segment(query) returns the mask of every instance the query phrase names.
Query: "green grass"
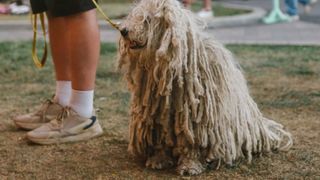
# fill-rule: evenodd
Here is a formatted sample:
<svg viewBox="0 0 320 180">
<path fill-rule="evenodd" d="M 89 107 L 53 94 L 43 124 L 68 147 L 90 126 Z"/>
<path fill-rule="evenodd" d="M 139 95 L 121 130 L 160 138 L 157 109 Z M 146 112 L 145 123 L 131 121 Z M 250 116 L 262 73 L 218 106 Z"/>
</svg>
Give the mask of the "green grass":
<svg viewBox="0 0 320 180">
<path fill-rule="evenodd" d="M 305 107 L 313 105 L 315 106 L 317 104 L 313 104 L 312 100 L 312 96 L 311 94 L 299 91 L 288 91 L 290 92 L 285 92 L 281 94 L 274 100 L 273 101 L 261 102 L 263 106 L 271 106 L 277 108 L 294 108 Z"/>
<path fill-rule="evenodd" d="M 319 94 L 309 92 L 310 88 L 313 89 L 319 85 L 315 84 L 308 84 L 305 82 L 313 80 L 317 81 L 320 77 L 320 47 L 314 46 L 260 46 L 252 45 L 246 46 L 230 45 L 229 47 L 238 57 L 245 72 L 250 77 L 255 77 L 248 83 L 253 86 L 258 84 L 264 87 L 268 88 L 269 92 L 273 94 L 272 96 L 267 96 L 267 98 L 259 98 L 258 101 L 260 105 L 264 107 L 285 108 L 290 108 L 309 107 L 315 109 L 320 110 L 320 99 L 313 97 Z M 268 81 L 283 79 L 284 82 L 277 87 L 270 89 L 267 86 L 273 86 L 271 82 L 270 85 L 262 81 Z M 260 96 L 264 93 L 268 93 L 268 92 L 261 92 L 256 95 Z M 294 87 L 298 85 L 302 86 L 298 88 Z M 289 88 L 290 86 L 294 86 L 293 89 Z"/>
<path fill-rule="evenodd" d="M 241 51 L 243 55 L 250 56 L 253 52 L 255 56 L 260 61 L 254 61 L 253 64 L 245 64 L 244 67 L 246 70 L 250 71 L 252 65 L 257 66 L 260 70 L 269 69 L 279 69 L 289 75 L 296 76 L 304 75 L 307 76 L 311 76 L 313 75 L 318 76 L 319 74 L 318 67 L 319 69 L 320 56 L 319 47 L 315 46 L 276 46 L 278 45 L 270 46 L 261 46 L 249 45 L 244 48 L 240 48 L 237 46 L 228 46 L 236 53 Z M 242 50 L 245 49 L 245 51 Z"/>
</svg>

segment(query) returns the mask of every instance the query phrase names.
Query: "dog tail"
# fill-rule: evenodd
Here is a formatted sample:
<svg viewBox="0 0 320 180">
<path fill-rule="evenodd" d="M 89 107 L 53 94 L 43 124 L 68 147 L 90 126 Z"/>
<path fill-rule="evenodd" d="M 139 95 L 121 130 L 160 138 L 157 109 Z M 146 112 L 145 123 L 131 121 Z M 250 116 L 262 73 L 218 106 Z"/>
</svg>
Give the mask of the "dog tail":
<svg viewBox="0 0 320 180">
<path fill-rule="evenodd" d="M 287 151 L 292 147 L 293 143 L 292 134 L 285 130 L 284 126 L 272 120 L 265 118 L 263 120 L 263 124 L 265 125 L 266 129 L 266 133 L 269 137 L 271 141 L 271 147 L 269 147 L 273 150 Z"/>
</svg>

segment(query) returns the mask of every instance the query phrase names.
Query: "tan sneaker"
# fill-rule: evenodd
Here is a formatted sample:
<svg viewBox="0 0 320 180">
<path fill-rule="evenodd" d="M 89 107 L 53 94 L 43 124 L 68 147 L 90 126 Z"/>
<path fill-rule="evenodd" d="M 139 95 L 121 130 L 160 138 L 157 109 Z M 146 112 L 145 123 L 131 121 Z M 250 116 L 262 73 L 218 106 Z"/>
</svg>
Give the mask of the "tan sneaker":
<svg viewBox="0 0 320 180">
<path fill-rule="evenodd" d="M 87 140 L 100 135 L 104 132 L 103 131 L 95 115 L 90 118 L 85 118 L 81 117 L 74 111 L 69 107 L 65 107 L 62 111 L 57 118 L 46 124 L 34 130 L 27 133 L 27 138 L 31 141 L 38 144 L 52 144 L 59 143 L 74 142 Z"/>
<path fill-rule="evenodd" d="M 46 100 L 42 105 L 39 110 L 34 113 L 27 114 L 14 117 L 13 120 L 16 126 L 20 128 L 28 130 L 32 130 L 37 128 L 47 123 L 56 118 L 63 108 L 62 106 L 57 103 L 56 103 L 51 100 Z"/>
</svg>

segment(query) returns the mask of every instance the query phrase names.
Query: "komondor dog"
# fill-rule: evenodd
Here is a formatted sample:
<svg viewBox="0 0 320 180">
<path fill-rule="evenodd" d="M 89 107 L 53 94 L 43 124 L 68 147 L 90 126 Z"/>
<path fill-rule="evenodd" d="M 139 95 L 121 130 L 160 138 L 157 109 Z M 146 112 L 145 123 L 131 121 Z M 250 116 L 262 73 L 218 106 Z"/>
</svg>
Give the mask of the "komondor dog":
<svg viewBox="0 0 320 180">
<path fill-rule="evenodd" d="M 282 125 L 264 117 L 253 100 L 249 93 L 245 78 L 230 52 L 221 44 L 214 39 L 206 36 L 203 31 L 205 24 L 189 11 L 183 8 L 177 0 L 140 0 L 121 26 L 121 37 L 119 47 L 119 67 L 125 74 L 129 89 L 132 93 L 129 150 L 133 154 L 147 157 L 146 166 L 155 169 L 161 169 L 176 166 L 179 174 L 186 174 L 193 175 L 201 173 L 208 167 L 219 168 L 221 162 L 231 167 L 237 159 L 246 158 L 250 163 L 253 155 L 270 152 L 276 150 L 288 150 L 292 145 L 292 139 L 290 133 L 284 130 Z"/>
</svg>

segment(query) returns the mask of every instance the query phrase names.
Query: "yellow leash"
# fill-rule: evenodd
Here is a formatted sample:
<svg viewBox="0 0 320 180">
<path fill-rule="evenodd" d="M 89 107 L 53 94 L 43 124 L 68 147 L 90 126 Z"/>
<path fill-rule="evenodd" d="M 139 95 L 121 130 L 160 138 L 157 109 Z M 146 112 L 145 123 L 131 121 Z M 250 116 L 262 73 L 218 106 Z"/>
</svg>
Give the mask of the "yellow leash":
<svg viewBox="0 0 320 180">
<path fill-rule="evenodd" d="M 48 54 L 48 48 L 46 36 L 47 35 L 46 31 L 45 22 L 45 13 L 40 13 L 40 14 L 35 14 L 31 16 L 31 20 L 33 27 L 33 34 L 32 53 L 32 57 L 35 64 L 37 68 L 41 68 L 45 65 Z M 41 61 L 40 60 L 37 54 L 37 47 L 36 49 L 37 41 L 37 21 L 38 15 L 39 15 L 41 24 L 41 26 L 44 38 L 44 49 Z M 119 25 L 113 22 L 112 21 L 103 11 L 96 1 L 97 0 L 92 0 L 99 12 L 103 15 L 105 19 L 111 26 L 120 31 Z"/>
<path fill-rule="evenodd" d="M 47 58 L 48 52 L 47 41 L 46 37 L 45 20 L 45 14 L 43 13 L 39 14 L 37 14 L 31 16 L 31 20 L 33 25 L 33 35 L 32 52 L 32 57 L 34 62 L 36 66 L 36 67 L 41 68 L 44 66 Z M 37 21 L 38 15 L 39 15 L 41 24 L 42 31 L 44 39 L 44 49 L 42 57 L 40 62 L 38 55 L 37 54 L 37 47 L 36 49 L 37 41 Z"/>
<path fill-rule="evenodd" d="M 92 1 L 95 5 L 99 12 L 103 15 L 105 19 L 111 26 L 120 31 L 120 29 L 119 25 L 113 22 L 112 21 L 103 11 L 96 1 L 97 0 L 92 0 Z"/>
</svg>

